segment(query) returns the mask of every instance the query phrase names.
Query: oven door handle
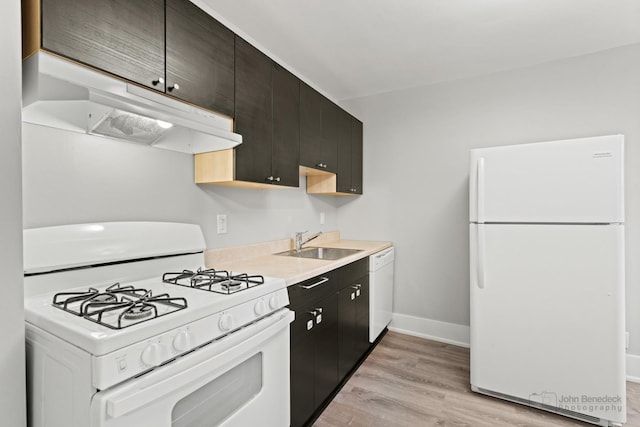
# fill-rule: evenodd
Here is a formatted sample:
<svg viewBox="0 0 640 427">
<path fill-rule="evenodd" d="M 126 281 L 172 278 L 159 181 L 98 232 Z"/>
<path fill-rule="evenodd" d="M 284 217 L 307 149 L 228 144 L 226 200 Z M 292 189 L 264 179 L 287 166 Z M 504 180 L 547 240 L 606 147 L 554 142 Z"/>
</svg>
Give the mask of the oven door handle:
<svg viewBox="0 0 640 427">
<path fill-rule="evenodd" d="M 113 418 L 117 418 L 142 407 L 196 381 L 211 380 L 221 375 L 229 369 L 239 351 L 246 351 L 253 348 L 258 348 L 277 333 L 284 329 L 288 331 L 289 325 L 294 317 L 294 313 L 286 308 L 207 345 L 196 351 L 143 376 L 133 383 L 125 383 L 110 390 L 105 391 L 106 407 L 106 414 Z M 92 411 L 102 412 L 99 404 L 92 405 Z M 238 351 L 233 351 L 236 346 Z"/>
</svg>

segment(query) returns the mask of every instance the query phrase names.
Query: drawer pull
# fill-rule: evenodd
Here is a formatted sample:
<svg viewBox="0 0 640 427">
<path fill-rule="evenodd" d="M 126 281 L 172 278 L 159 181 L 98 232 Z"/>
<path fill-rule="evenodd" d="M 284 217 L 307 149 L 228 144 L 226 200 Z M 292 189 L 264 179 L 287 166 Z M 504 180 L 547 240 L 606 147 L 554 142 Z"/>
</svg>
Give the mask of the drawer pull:
<svg viewBox="0 0 640 427">
<path fill-rule="evenodd" d="M 308 290 L 320 285 L 328 281 L 329 281 L 329 279 L 325 277 L 321 277 L 321 281 L 320 279 L 318 282 L 308 285 L 300 285 L 301 288 Z"/>
</svg>

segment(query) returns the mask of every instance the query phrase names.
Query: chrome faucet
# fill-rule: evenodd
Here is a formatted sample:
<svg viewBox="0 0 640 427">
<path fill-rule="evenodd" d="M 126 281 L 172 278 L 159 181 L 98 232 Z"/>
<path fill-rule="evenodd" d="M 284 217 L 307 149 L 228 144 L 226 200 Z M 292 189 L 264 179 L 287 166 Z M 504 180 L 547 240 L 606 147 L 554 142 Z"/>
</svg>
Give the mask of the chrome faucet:
<svg viewBox="0 0 640 427">
<path fill-rule="evenodd" d="M 316 238 L 322 234 L 322 232 L 319 232 L 312 235 L 303 240 L 303 235 L 308 231 L 304 231 L 300 232 L 296 232 L 295 234 L 296 252 L 300 252 L 303 246 L 304 245 L 310 241 Z"/>
</svg>

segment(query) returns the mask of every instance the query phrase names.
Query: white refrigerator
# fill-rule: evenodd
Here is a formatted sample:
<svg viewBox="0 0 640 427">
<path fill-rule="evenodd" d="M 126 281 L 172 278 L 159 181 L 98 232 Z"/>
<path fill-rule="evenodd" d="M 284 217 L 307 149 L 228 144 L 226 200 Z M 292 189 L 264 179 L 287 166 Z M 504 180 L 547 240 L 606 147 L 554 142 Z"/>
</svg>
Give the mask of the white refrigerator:
<svg viewBox="0 0 640 427">
<path fill-rule="evenodd" d="M 624 297 L 625 284 L 624 225 L 624 137 L 620 135 L 607 136 L 470 150 L 470 272 L 471 386 L 473 391 L 543 409 L 603 426 L 624 423 L 626 419 Z"/>
</svg>

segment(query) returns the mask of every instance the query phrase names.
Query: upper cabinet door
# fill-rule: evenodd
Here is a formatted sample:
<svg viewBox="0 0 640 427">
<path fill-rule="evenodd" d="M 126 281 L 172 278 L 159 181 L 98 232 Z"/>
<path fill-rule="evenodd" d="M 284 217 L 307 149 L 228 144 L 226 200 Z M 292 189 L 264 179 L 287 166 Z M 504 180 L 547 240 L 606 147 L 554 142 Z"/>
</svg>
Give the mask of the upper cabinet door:
<svg viewBox="0 0 640 427">
<path fill-rule="evenodd" d="M 165 59 L 164 50 L 165 25 L 164 0 L 131 1 L 127 0 L 42 0 L 42 47 L 47 50 L 119 76 L 148 87 L 164 91 Z"/>
<path fill-rule="evenodd" d="M 340 108 L 338 118 L 338 163 L 336 191 L 339 192 L 350 193 L 352 189 L 352 118 L 348 113 L 341 109 Z"/>
<path fill-rule="evenodd" d="M 166 93 L 204 108 L 233 117 L 234 113 L 234 33 L 188 0 L 166 0 Z"/>
<path fill-rule="evenodd" d="M 363 194 L 363 123 L 353 117 L 352 122 L 351 131 L 351 184 L 353 189 L 353 193 L 358 194 Z"/>
<path fill-rule="evenodd" d="M 300 165 L 308 167 L 322 169 L 322 123 L 321 119 L 322 115 L 323 99 L 322 95 L 306 84 L 302 82 L 300 84 Z"/>
<path fill-rule="evenodd" d="M 235 180 L 265 183 L 273 183 L 269 178 L 272 174 L 271 167 L 272 151 L 272 135 L 273 131 L 272 118 L 273 111 L 272 102 L 272 60 L 240 37 L 236 37 L 236 76 L 235 131 L 243 136 L 243 143 L 235 148 Z"/>
<path fill-rule="evenodd" d="M 338 107 L 327 98 L 306 84 L 300 83 L 300 165 L 336 173 L 337 169 L 338 135 Z"/>
<path fill-rule="evenodd" d="M 338 168 L 338 115 L 339 107 L 322 95 L 321 123 L 322 151 L 322 157 L 323 169 L 330 172 L 336 173 Z"/>
<path fill-rule="evenodd" d="M 280 178 L 279 184 L 294 187 L 299 187 L 299 148 L 300 134 L 299 123 L 300 87 L 298 78 L 277 64 L 273 63 L 273 72 L 272 76 L 273 86 L 273 130 L 272 153 L 272 166 L 273 174 L 276 178 Z"/>
</svg>

